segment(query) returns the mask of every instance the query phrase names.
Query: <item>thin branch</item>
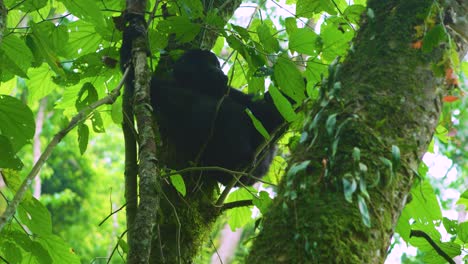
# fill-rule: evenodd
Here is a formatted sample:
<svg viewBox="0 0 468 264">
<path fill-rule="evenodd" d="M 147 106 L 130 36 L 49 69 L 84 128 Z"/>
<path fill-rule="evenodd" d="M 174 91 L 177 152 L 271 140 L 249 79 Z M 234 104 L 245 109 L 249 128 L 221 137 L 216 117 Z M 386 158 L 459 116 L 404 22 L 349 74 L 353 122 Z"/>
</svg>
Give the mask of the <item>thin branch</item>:
<svg viewBox="0 0 468 264">
<path fill-rule="evenodd" d="M 31 170 L 27 177 L 23 181 L 21 185 L 18 189 L 14 197 L 0 218 L 0 232 L 15 213 L 18 206 L 38 173 L 60 141 L 73 129 L 87 119 L 90 113 L 91 113 L 99 107 L 106 104 L 113 104 L 119 95 L 125 79 L 129 71 L 125 70 L 124 76 L 119 84 L 110 94 L 103 98 L 82 109 L 78 114 L 74 116 L 66 127 L 55 135 Z"/>
<path fill-rule="evenodd" d="M 411 230 L 410 234 L 410 238 L 412 237 L 416 237 L 423 238 L 430 244 L 437 253 L 440 256 L 445 259 L 448 263 L 453 264 L 455 264 L 455 261 L 446 253 L 442 250 L 428 234 L 423 231 L 419 230 Z"/>
<path fill-rule="evenodd" d="M 253 200 L 239 200 L 241 201 L 230 202 L 223 205 L 221 209 L 222 212 L 226 210 L 235 208 L 239 207 L 252 206 L 253 204 Z"/>
<path fill-rule="evenodd" d="M 101 221 L 98 225 L 99 226 L 100 226 L 109 218 L 113 215 L 117 213 L 127 206 L 127 203 L 126 203 L 119 208 L 112 212 Z"/>
<path fill-rule="evenodd" d="M 125 235 L 127 232 L 127 230 L 125 230 L 119 237 L 119 238 L 112 251 L 106 263 L 110 263 L 111 260 L 113 255 L 114 255 L 115 251 L 117 250 L 119 245 L 119 241 L 122 240 L 122 239 Z"/>
</svg>

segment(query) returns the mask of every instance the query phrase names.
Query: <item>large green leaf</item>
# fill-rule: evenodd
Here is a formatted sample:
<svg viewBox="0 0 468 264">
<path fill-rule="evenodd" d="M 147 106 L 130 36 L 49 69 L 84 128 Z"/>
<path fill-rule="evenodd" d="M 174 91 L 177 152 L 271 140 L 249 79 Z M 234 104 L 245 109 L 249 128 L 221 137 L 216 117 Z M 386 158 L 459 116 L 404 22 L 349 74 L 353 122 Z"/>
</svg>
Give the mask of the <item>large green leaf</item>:
<svg viewBox="0 0 468 264">
<path fill-rule="evenodd" d="M 39 236 L 37 239 L 38 243 L 45 249 L 46 249 L 53 261 L 48 263 L 59 263 L 76 264 L 80 264 L 80 259 L 66 243 L 59 237 L 52 234 L 44 236 Z"/>
<path fill-rule="evenodd" d="M 29 230 L 35 234 L 40 235 L 48 235 L 52 233 L 52 223 L 50 214 L 46 207 L 40 203 L 37 199 L 31 198 L 21 202 L 21 206 L 18 209 L 19 216 L 22 223 L 23 224 L 28 227 Z"/>
<path fill-rule="evenodd" d="M 306 97 L 304 92 L 305 88 L 305 83 L 301 73 L 297 67 L 295 63 L 288 58 L 283 57 L 279 57 L 277 62 L 274 66 L 274 78 L 278 85 L 281 91 L 291 98 L 298 102 L 302 101 Z"/>
<path fill-rule="evenodd" d="M 430 183 L 426 180 L 415 186 L 413 188 L 411 192 L 413 198 L 410 203 L 406 205 L 403 212 L 407 211 L 410 216 L 415 220 L 420 223 L 426 223 L 431 222 L 434 220 L 441 220 L 442 216 L 441 209 L 436 196 L 432 187 Z"/>
<path fill-rule="evenodd" d="M 96 3 L 98 1 L 90 0 L 82 0 L 78 1 L 72 0 L 60 0 L 66 7 L 68 11 L 77 17 L 87 21 L 91 22 L 98 27 L 105 24 L 105 22 L 103 14 L 98 7 Z"/>
<path fill-rule="evenodd" d="M 32 138 L 34 134 L 35 130 L 35 123 L 32 111 L 24 104 L 19 100 L 13 97 L 5 95 L 0 95 L 0 134 L 6 137 L 11 141 L 13 149 L 16 152 L 23 146 L 29 142 Z"/>
<path fill-rule="evenodd" d="M 70 23 L 68 27 L 70 31 L 69 36 L 68 57 L 76 57 L 80 54 L 85 54 L 92 53 L 96 52 L 99 48 L 103 40 L 100 34 L 96 34 L 95 25 L 81 20 L 75 21 L 77 22 Z"/>
<path fill-rule="evenodd" d="M 354 36 L 354 31 L 349 25 L 347 21 L 340 17 L 332 17 L 325 20 L 321 27 L 320 35 L 323 43 L 323 51 L 322 55 L 324 60 L 331 62 L 338 56 L 342 56 L 346 55 L 350 45 L 351 41 Z"/>
<path fill-rule="evenodd" d="M 323 11 L 324 11 L 332 15 L 334 15 L 338 12 L 336 12 L 334 4 L 332 0 L 298 0 L 296 6 L 296 15 L 300 17 L 305 17 L 310 18 L 315 14 L 317 14 Z"/>
<path fill-rule="evenodd" d="M 257 33 L 259 37 L 260 41 L 263 45 L 264 48 L 267 52 L 272 53 L 278 52 L 280 48 L 278 40 L 273 36 L 272 31 L 276 33 L 276 29 L 269 27 L 267 23 L 263 23 L 265 24 L 260 24 L 257 28 Z"/>
<path fill-rule="evenodd" d="M 271 94 L 274 103 L 276 107 L 280 113 L 285 119 L 286 121 L 291 122 L 296 120 L 298 116 L 296 114 L 290 102 L 281 94 L 277 88 L 272 85 L 269 88 L 270 96 Z"/>
<path fill-rule="evenodd" d="M 65 73 L 62 66 L 55 49 L 51 42 L 51 34 L 50 36 L 51 31 L 55 30 L 55 26 L 50 22 L 46 22 L 38 24 L 31 24 L 32 32 L 32 39 L 37 50 L 34 52 L 40 52 L 45 61 L 46 61 L 52 70 L 58 75 L 65 77 Z"/>
<path fill-rule="evenodd" d="M 32 62 L 33 57 L 31 52 L 29 48 L 25 43 L 25 42 L 13 34 L 9 34 L 3 38 L 2 45 L 0 45 L 0 57 L 2 60 L 2 70 L 5 70 L 22 77 L 27 78 L 26 74 Z"/>
<path fill-rule="evenodd" d="M 43 64 L 37 68 L 31 68 L 29 71 L 29 78 L 25 82 L 29 92 L 28 100 L 28 104 L 30 104 L 38 101 L 42 98 L 48 95 L 53 91 L 59 87 L 51 80 L 54 75 L 48 64 Z"/>
<path fill-rule="evenodd" d="M 17 170 L 19 170 L 22 168 L 23 164 L 19 158 L 17 156 L 10 141 L 9 141 L 7 137 L 0 135 L 0 168 L 9 168 Z"/>
<path fill-rule="evenodd" d="M 201 28 L 199 24 L 194 23 L 184 16 L 177 16 L 175 17 L 171 17 L 166 20 L 160 21 L 157 28 L 163 32 L 171 34 L 175 34 L 177 42 L 184 43 L 192 41 L 199 32 Z"/>
<path fill-rule="evenodd" d="M 315 56 L 321 51 L 321 44 L 318 36 L 312 29 L 308 28 L 299 28 L 299 29 L 292 31 L 290 35 L 289 46 L 289 50 L 308 55 Z"/>
<path fill-rule="evenodd" d="M 234 232 L 235 229 L 243 226 L 251 220 L 251 215 L 252 215 L 251 211 L 249 207 L 243 206 L 244 207 L 239 207 L 231 209 L 227 211 L 227 216 L 229 217 L 228 224 Z M 226 202 L 232 202 L 244 200 L 252 200 L 252 192 L 257 192 L 254 190 L 245 188 L 241 188 L 229 194 L 228 199 L 227 197 Z"/>
</svg>

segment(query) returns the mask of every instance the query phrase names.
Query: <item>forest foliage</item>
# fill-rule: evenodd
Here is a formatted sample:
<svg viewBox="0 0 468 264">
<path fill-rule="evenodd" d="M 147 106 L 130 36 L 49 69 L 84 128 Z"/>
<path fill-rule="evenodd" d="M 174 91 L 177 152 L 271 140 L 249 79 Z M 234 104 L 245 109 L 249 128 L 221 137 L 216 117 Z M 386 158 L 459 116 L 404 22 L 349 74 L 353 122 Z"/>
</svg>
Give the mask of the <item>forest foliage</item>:
<svg viewBox="0 0 468 264">
<path fill-rule="evenodd" d="M 118 66 L 121 37 L 118 20 L 125 1 L 61 0 L 5 0 L 8 9 L 7 24 L 0 47 L 0 171 L 4 184 L 0 181 L 1 194 L 0 211 L 4 211 L 38 160 L 32 154 L 32 145 L 39 144 L 48 156 L 41 171 L 42 191 L 40 198 L 32 196 L 32 191 L 26 192 L 14 216 L 0 232 L 0 259 L 13 263 L 86 263 L 102 258 L 119 264 L 128 250 L 123 236 L 125 229 L 123 210 L 118 211 L 125 203 L 123 196 L 123 143 L 119 128 L 122 122 L 121 97 L 94 110 L 90 106 L 109 95 L 118 86 L 122 76 Z M 298 101 L 318 99 L 318 88 L 335 62 L 343 60 L 352 47 L 351 42 L 358 28 L 361 15 L 372 17 L 372 10 L 366 9 L 364 0 L 349 5 L 343 0 L 332 1 L 300 0 L 287 2 L 295 5 L 295 14 L 286 17 L 275 14 L 283 8 L 260 3 L 247 24 L 232 20 L 226 25 L 214 9 L 204 14 L 201 0 L 181 0 L 167 6 L 169 13 L 178 14 L 164 19 L 161 10 L 157 10 L 149 27 L 150 63 L 154 70 L 163 51 L 173 36 L 180 43 L 190 43 L 203 31 L 217 31 L 218 37 L 213 49 L 229 66 L 228 76 L 233 87 L 243 88 L 244 92 L 256 94 L 269 90 L 281 114 L 290 122 L 294 122 L 296 130 L 289 133 L 282 139 L 279 154 L 264 182 L 278 183 L 286 166 L 289 149 L 302 138 L 299 131 L 305 115 L 295 111 L 283 94 Z M 430 179 L 427 165 L 421 163 L 418 174 L 422 180 L 412 189 L 412 199 L 402 213 L 396 231 L 405 242 L 417 247 L 425 263 L 441 263 L 445 261 L 426 239 L 411 237 L 411 230 L 423 230 L 449 256 L 466 256 L 463 247 L 468 241 L 468 224 L 442 215 L 442 209 L 450 208 L 455 203 L 439 202 L 436 194 L 448 187 L 461 193 L 456 203 L 468 206 L 468 191 L 462 189 L 463 178 L 459 177 L 447 187 L 442 180 Z M 445 98 L 446 104 L 430 150 L 438 149 L 451 159 L 461 175 L 465 176 L 468 166 L 460 162 L 468 157 L 462 146 L 467 137 L 466 117 L 462 81 L 459 88 Z M 445 52 L 452 71 L 446 79 L 450 81 L 468 76 L 468 64 L 458 59 L 454 44 L 443 25 L 437 24 L 434 18 L 415 30 L 415 48 L 427 52 L 444 43 L 450 43 Z M 251 208 L 239 207 L 228 211 L 219 221 L 227 221 L 233 230 L 242 227 L 250 230 L 249 236 L 254 236 L 254 222 Z M 231 193 L 226 202 L 251 199 L 261 213 L 267 212 L 271 199 L 267 191 L 241 188 Z M 39 141 L 33 140 L 41 104 L 46 108 Z M 47 154 L 46 147 L 59 132 L 69 134 Z M 351 197 L 360 183 L 350 182 L 345 188 L 344 196 Z M 185 196 L 184 182 L 175 175 L 171 182 Z M 206 261 L 214 251 L 202 252 L 200 260 Z M 361 212 L 363 221 L 369 221 L 364 202 Z M 435 1 L 434 13 L 441 12 Z M 80 111 L 83 116 L 73 121 Z M 147 6 L 156 6 L 154 0 Z M 66 129 L 73 124 L 71 132 Z"/>
</svg>

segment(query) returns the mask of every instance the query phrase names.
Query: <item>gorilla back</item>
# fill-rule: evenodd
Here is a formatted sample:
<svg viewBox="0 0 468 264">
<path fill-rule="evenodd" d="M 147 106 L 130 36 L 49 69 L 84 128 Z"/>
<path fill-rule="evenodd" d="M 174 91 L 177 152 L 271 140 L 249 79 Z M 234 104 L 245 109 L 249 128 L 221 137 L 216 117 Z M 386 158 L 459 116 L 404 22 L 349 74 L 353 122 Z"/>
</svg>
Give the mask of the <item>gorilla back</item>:
<svg viewBox="0 0 468 264">
<path fill-rule="evenodd" d="M 259 151 L 258 148 L 265 143 L 265 139 L 255 128 L 251 119 L 246 112 L 248 108 L 257 119 L 261 121 L 263 125 L 270 134 L 283 124 L 284 120 L 274 105 L 268 93 L 263 100 L 254 100 L 253 97 L 228 86 L 228 79 L 222 71 L 216 56 L 209 51 L 197 50 L 189 50 L 175 64 L 172 82 L 163 82 L 154 77 L 152 81 L 152 105 L 160 123 L 160 130 L 175 148 L 177 154 L 182 153 L 188 164 L 200 166 L 216 166 L 239 171 L 252 168 L 252 177 L 242 176 L 237 184 L 250 185 L 256 182 L 256 178 L 260 178 L 266 174 L 274 156 L 276 149 L 273 141 L 263 149 Z M 219 171 L 206 171 L 201 174 L 206 180 L 215 179 L 226 186 L 233 178 L 233 175 Z"/>
<path fill-rule="evenodd" d="M 283 124 L 284 120 L 274 105 L 268 93 L 260 100 L 254 100 L 253 97 L 228 86 L 228 78 L 222 71 L 216 55 L 209 51 L 197 50 L 189 50 L 174 64 L 174 71 L 170 80 L 161 80 L 154 76 L 151 81 L 151 101 L 161 134 L 169 147 L 177 156 L 177 162 L 172 165 L 173 169 L 179 169 L 196 166 L 215 166 L 237 171 L 250 170 L 253 177 L 242 176 L 236 185 L 251 185 L 267 173 L 275 153 L 274 139 L 261 150 L 258 148 L 265 143 L 265 138 L 256 130 L 251 119 L 246 112 L 248 108 L 257 119 L 261 121 L 263 125 L 270 134 Z M 233 175 L 220 171 L 201 171 L 202 181 L 217 181 L 226 185 L 234 179 Z M 121 52 L 121 66 L 129 62 L 130 54 L 131 38 L 126 38 L 124 33 L 124 41 Z M 132 73 L 126 83 L 129 89 L 133 89 L 133 76 Z"/>
</svg>

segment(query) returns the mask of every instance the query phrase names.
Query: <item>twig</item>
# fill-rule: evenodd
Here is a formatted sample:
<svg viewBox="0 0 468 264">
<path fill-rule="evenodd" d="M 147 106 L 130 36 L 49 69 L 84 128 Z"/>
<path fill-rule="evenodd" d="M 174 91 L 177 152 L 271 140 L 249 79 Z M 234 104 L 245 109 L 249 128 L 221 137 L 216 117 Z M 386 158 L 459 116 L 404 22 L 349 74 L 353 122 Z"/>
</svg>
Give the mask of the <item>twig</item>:
<svg viewBox="0 0 468 264">
<path fill-rule="evenodd" d="M 252 206 L 253 204 L 253 200 L 240 200 L 238 201 L 226 203 L 222 206 L 221 211 L 224 211 L 229 209 L 238 208 L 236 207 Z"/>
<path fill-rule="evenodd" d="M 125 230 L 119 237 L 117 242 L 114 247 L 106 263 L 109 264 L 112 258 L 112 257 L 117 249 L 119 245 L 119 241 L 124 237 L 127 232 L 127 230 Z"/>
<path fill-rule="evenodd" d="M 116 213 L 120 211 L 127 206 L 127 203 L 126 203 L 119 208 L 112 212 L 101 221 L 98 225 L 99 226 L 100 226 L 109 218 Z"/>
<path fill-rule="evenodd" d="M 412 237 L 416 237 L 423 238 L 430 244 L 437 253 L 440 256 L 445 259 L 448 263 L 453 264 L 455 264 L 455 261 L 446 253 L 441 249 L 429 235 L 423 231 L 419 230 L 411 230 L 410 234 L 410 238 Z"/>
</svg>

